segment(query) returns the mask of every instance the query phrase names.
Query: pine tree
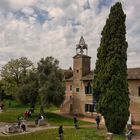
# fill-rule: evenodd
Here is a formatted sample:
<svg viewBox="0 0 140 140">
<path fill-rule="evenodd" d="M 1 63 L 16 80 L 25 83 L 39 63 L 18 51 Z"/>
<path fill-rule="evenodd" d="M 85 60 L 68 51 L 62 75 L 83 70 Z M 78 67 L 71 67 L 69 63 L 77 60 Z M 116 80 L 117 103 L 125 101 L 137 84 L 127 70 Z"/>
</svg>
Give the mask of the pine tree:
<svg viewBox="0 0 140 140">
<path fill-rule="evenodd" d="M 129 95 L 127 79 L 127 66 L 126 62 L 127 60 L 127 50 L 128 44 L 127 44 L 125 35 L 126 33 L 126 29 L 125 22 L 126 16 L 123 11 L 122 6 L 120 2 L 118 2 L 113 6 L 111 8 L 110 13 L 105 25 L 101 34 L 102 35 L 100 45 L 99 49 L 98 47 L 96 66 L 94 72 L 94 85 L 93 83 L 94 91 L 94 98 L 96 98 L 97 102 L 97 111 L 101 113 L 104 117 L 106 126 L 109 132 L 112 132 L 118 134 L 122 133 L 124 129 L 128 119 L 129 113 Z"/>
</svg>

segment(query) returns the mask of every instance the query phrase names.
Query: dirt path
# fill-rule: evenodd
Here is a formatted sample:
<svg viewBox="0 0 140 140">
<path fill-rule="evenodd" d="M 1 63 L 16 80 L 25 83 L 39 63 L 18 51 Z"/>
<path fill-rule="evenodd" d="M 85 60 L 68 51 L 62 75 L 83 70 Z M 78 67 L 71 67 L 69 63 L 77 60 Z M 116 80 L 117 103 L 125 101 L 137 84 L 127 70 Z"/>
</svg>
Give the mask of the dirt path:
<svg viewBox="0 0 140 140">
<path fill-rule="evenodd" d="M 27 131 L 25 132 L 9 133 L 6 133 L 5 130 L 5 125 L 6 127 L 7 123 L 0 123 L 0 136 L 9 136 L 18 135 L 27 134 L 33 132 L 40 131 L 41 130 L 54 129 L 58 129 L 59 126 L 51 126 L 48 124 L 47 124 L 43 126 L 34 126 L 33 123 L 35 122 L 27 122 L 28 128 L 27 126 Z M 90 125 L 81 125 L 80 128 L 93 128 L 96 126 Z M 75 128 L 72 126 L 63 126 L 63 128 Z"/>
<path fill-rule="evenodd" d="M 0 136 L 6 136 L 21 135 L 26 134 L 42 130 L 53 129 L 58 129 L 58 126 L 50 126 L 49 124 L 42 126 L 34 126 L 33 128 L 33 123 L 35 122 L 28 122 L 27 125 L 28 125 L 27 130 L 26 132 L 14 133 L 15 134 L 11 133 L 5 133 L 5 127 L 6 123 L 0 123 Z M 134 134 L 132 138 L 132 140 L 140 140 L 140 126 L 133 126 Z M 81 125 L 80 128 L 95 128 L 95 125 Z M 73 126 L 64 126 L 64 128 L 73 128 Z M 101 127 L 104 127 L 104 125 L 101 125 Z"/>
</svg>

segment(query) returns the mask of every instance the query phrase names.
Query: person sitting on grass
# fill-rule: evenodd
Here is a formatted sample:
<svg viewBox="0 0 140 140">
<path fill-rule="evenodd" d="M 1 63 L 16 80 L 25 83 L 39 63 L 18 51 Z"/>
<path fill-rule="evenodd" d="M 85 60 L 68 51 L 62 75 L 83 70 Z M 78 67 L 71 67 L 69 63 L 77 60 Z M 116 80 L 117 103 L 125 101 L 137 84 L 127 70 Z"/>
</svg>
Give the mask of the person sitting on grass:
<svg viewBox="0 0 140 140">
<path fill-rule="evenodd" d="M 39 114 L 36 120 L 35 119 L 35 124 L 40 126 L 40 125 L 44 123 L 44 119 L 43 115 Z"/>
<path fill-rule="evenodd" d="M 26 130 L 26 126 L 24 120 L 21 124 L 21 127 L 24 133 Z"/>
</svg>

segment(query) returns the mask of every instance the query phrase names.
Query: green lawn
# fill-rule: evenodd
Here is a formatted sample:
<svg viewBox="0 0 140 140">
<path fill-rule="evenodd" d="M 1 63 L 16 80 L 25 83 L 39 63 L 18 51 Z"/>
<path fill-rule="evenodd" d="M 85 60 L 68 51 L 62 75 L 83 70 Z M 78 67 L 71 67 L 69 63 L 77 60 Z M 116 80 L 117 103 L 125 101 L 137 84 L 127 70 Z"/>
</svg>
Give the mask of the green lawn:
<svg viewBox="0 0 140 140">
<path fill-rule="evenodd" d="M 97 131 L 96 129 L 90 128 L 82 128 L 77 130 L 75 129 L 64 129 L 64 140 L 104 140 L 106 136 L 106 130 L 104 129 L 100 129 Z M 6 137 L 0 137 L 0 140 L 40 140 L 55 140 L 57 139 L 58 131 L 57 129 L 50 129 L 52 130 L 38 131 L 34 133 L 27 134 L 14 136 Z M 24 115 L 24 112 L 30 108 L 27 106 L 23 106 L 13 101 L 11 107 L 8 107 L 8 102 L 5 103 L 5 107 L 6 105 L 4 112 L 0 113 L 0 122 L 8 122 L 12 123 L 13 122 L 17 122 L 17 116 L 20 115 Z M 57 126 L 61 125 L 65 126 L 67 125 L 72 126 L 73 124 L 73 119 L 63 117 L 52 112 L 58 108 L 52 107 L 46 110 L 45 109 L 46 114 L 45 119 L 49 124 Z M 37 116 L 39 112 L 39 108 L 36 108 L 33 114 L 31 119 L 28 121 L 34 121 Z M 120 136 L 115 135 L 113 140 L 123 140 L 125 139 L 124 136 L 118 135 Z M 79 125 L 88 124 L 94 125 L 94 124 L 87 122 L 77 120 Z"/>
<path fill-rule="evenodd" d="M 21 106 L 21 105 L 14 102 L 14 100 L 11 104 L 13 105 L 10 108 L 6 107 L 4 111 L 2 112 L 4 113 L 0 113 L 0 121 L 3 122 L 9 122 L 7 123 L 17 122 L 17 119 L 18 115 L 23 115 L 24 117 L 24 112 L 30 108 L 26 106 Z M 46 122 L 51 124 L 52 125 L 73 125 L 73 119 L 69 118 L 66 118 L 56 114 L 52 112 L 56 110 L 57 109 L 59 108 L 53 107 L 50 108 L 46 109 L 45 118 Z M 28 120 L 30 121 L 34 121 L 37 117 L 39 113 L 39 108 L 36 108 L 34 111 L 33 115 L 32 113 L 32 118 Z M 85 124 L 90 124 L 92 123 L 82 121 L 78 121 L 79 126 L 80 125 Z M 4 103 L 6 104 L 7 103 L 8 105 L 8 102 Z M 8 106 L 7 104 L 6 106 Z"/>
<path fill-rule="evenodd" d="M 46 121 L 50 123 L 52 125 L 62 125 L 60 124 L 65 125 L 73 125 L 74 123 L 73 124 L 73 119 L 71 118 L 66 118 L 51 112 L 48 112 L 46 115 Z M 91 124 L 93 123 L 78 120 L 78 124 L 80 125 L 87 124 Z"/>
<path fill-rule="evenodd" d="M 105 130 L 98 130 L 90 128 L 83 128 L 81 129 L 64 129 L 64 140 L 105 140 Z M 52 129 L 50 130 L 40 131 L 33 133 L 21 135 L 6 137 L 0 137 L 0 140 L 57 140 L 57 138 L 58 134 L 57 129 Z M 124 136 L 117 136 L 115 135 L 113 139 L 114 140 L 125 140 Z"/>
</svg>

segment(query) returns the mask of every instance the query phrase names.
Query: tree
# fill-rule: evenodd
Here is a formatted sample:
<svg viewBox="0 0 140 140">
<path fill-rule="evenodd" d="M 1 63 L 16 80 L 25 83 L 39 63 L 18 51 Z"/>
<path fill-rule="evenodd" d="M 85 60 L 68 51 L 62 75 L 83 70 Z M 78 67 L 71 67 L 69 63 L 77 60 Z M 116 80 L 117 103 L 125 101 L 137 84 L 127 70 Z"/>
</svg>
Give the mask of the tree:
<svg viewBox="0 0 140 140">
<path fill-rule="evenodd" d="M 97 104 L 97 111 L 101 113 L 104 117 L 106 126 L 109 132 L 118 133 L 116 134 L 122 133 L 124 129 L 128 119 L 129 113 L 129 95 L 127 79 L 127 63 L 126 65 L 127 57 L 127 50 L 128 44 L 127 44 L 125 35 L 126 33 L 125 20 L 126 16 L 123 11 L 122 6 L 120 2 L 118 2 L 112 7 L 111 8 L 110 13 L 105 25 L 101 34 L 102 36 L 100 44 L 100 46 L 98 49 L 96 65 L 94 72 L 94 79 L 93 83 L 94 93 L 94 98 L 96 98 Z"/>
<path fill-rule="evenodd" d="M 37 101 L 38 94 L 38 90 L 39 86 L 38 79 L 37 70 L 35 69 L 33 69 L 26 78 L 25 83 L 19 87 L 17 95 L 19 100 L 20 100 L 20 102 L 27 105 L 28 104 L 30 104 L 30 107 L 33 108 L 34 108 Z"/>
<path fill-rule="evenodd" d="M 59 64 L 58 60 L 57 60 L 52 57 L 47 57 L 44 59 L 42 58 L 38 64 L 38 68 L 39 82 L 40 86 L 39 89 L 39 93 L 41 101 L 41 107 L 40 109 L 41 113 L 44 113 L 44 107 L 47 106 L 53 105 L 57 106 L 61 106 L 60 105 L 64 99 L 64 94 L 65 88 L 64 90 L 63 76 L 62 72 L 59 67 L 58 64 Z"/>
<path fill-rule="evenodd" d="M 23 84 L 26 78 L 26 76 L 31 68 L 31 71 L 33 67 L 34 69 L 33 63 L 25 57 L 21 57 L 20 59 L 19 57 L 20 65 L 22 70 L 21 77 L 22 82 Z"/>
<path fill-rule="evenodd" d="M 33 67 L 33 63 L 25 57 L 22 57 L 18 59 L 12 59 L 6 64 L 2 67 L 1 73 L 1 77 L 7 81 L 8 82 L 15 82 L 18 86 L 21 82 L 21 78 L 26 75 L 27 70 L 29 67 L 30 69 L 32 65 Z"/>
<path fill-rule="evenodd" d="M 9 90 L 12 94 L 16 93 L 17 90 L 21 83 L 22 84 L 23 84 L 27 74 L 28 74 L 29 70 L 33 67 L 33 63 L 25 57 L 22 57 L 18 59 L 12 59 L 6 64 L 2 67 L 1 71 L 1 75 L 2 79 L 4 82 L 5 86 L 5 90 L 8 90 L 5 92 L 9 92 Z"/>
</svg>

